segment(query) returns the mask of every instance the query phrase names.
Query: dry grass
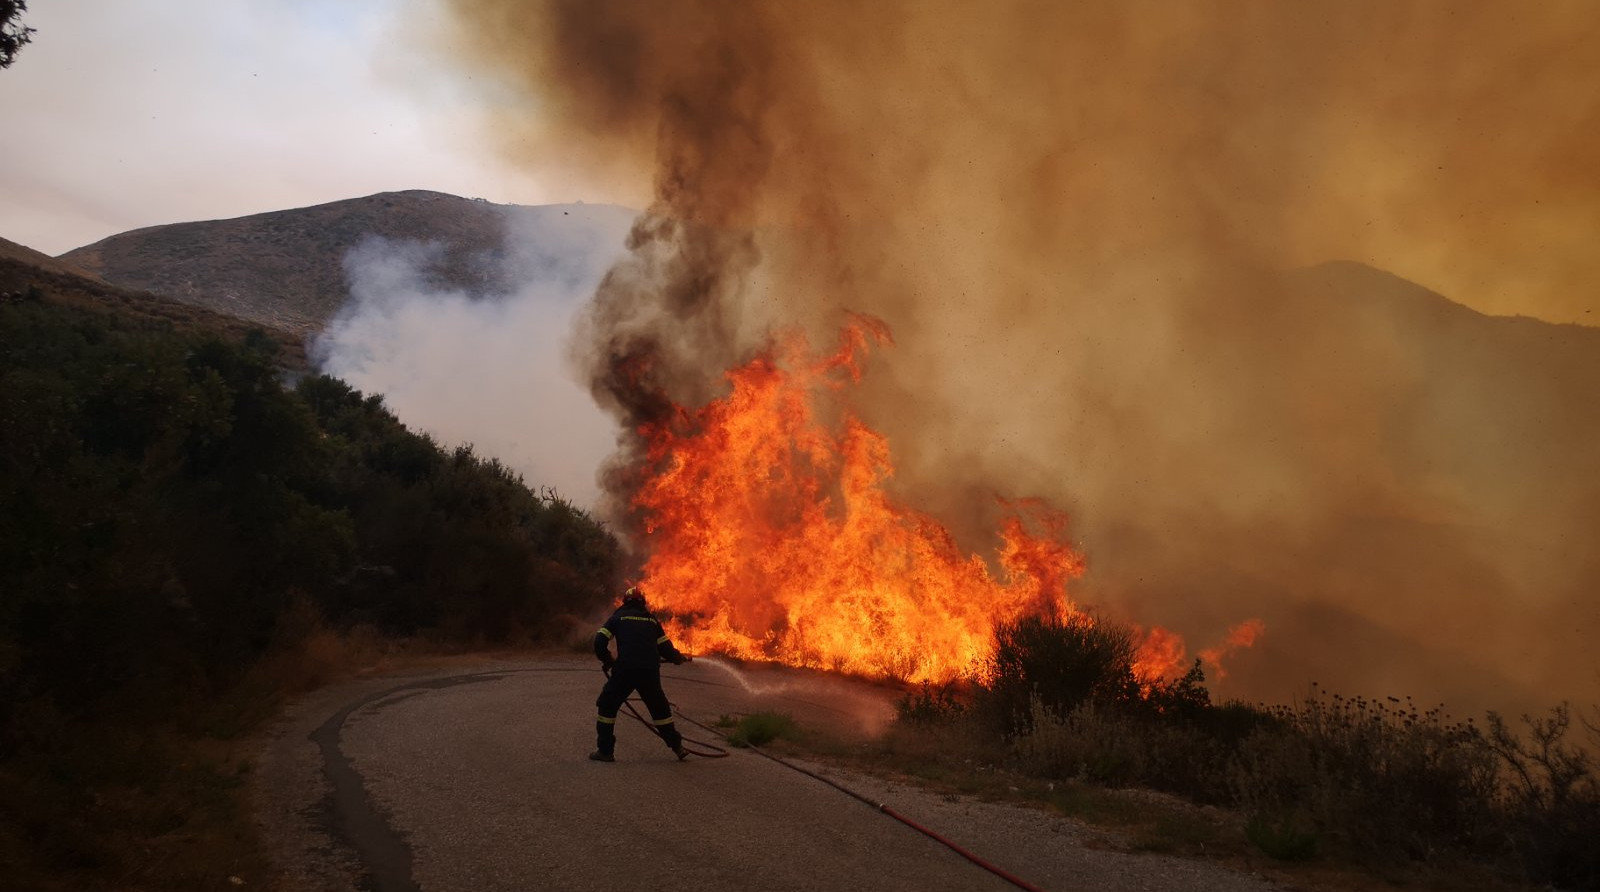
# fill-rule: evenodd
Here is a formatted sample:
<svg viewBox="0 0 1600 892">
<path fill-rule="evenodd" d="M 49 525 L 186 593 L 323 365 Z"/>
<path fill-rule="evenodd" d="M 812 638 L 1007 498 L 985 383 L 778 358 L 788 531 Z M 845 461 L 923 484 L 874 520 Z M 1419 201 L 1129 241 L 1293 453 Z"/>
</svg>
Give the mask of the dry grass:
<svg viewBox="0 0 1600 892">
<path fill-rule="evenodd" d="M 950 792 L 1033 802 L 1116 833 L 1125 849 L 1223 858 L 1260 871 L 1265 863 L 1294 883 L 1352 889 L 1393 882 L 1447 888 L 1600 888 L 1600 762 L 1600 714 L 1587 721 L 1564 706 L 1515 726 L 1491 715 L 1486 729 L 1396 697 L 1375 700 L 1318 693 L 1304 703 L 1275 707 L 1210 703 L 1198 672 L 1151 695 L 1127 696 L 1125 660 L 1092 658 L 1121 652 L 1081 625 L 1058 630 L 1037 624 L 1007 638 L 1010 674 L 951 686 L 909 689 L 887 734 L 867 743 L 801 741 L 818 754 L 880 772 L 909 776 Z M 1109 681 L 1076 677 L 1109 670 Z"/>
<path fill-rule="evenodd" d="M 149 890 L 231 888 L 230 877 L 239 877 L 251 889 L 278 887 L 261 849 L 245 795 L 251 733 L 277 713 L 285 699 L 386 664 L 430 657 L 426 642 L 396 644 L 362 627 L 343 633 L 328 628 L 308 605 L 298 604 L 281 623 L 279 642 L 231 690 L 211 701 L 196 701 L 186 715 L 151 725 L 128 719 L 73 719 L 46 705 L 33 705 L 23 719 L 32 744 L 0 764 L 0 872 L 6 888 L 50 890 Z"/>
<path fill-rule="evenodd" d="M 1499 871 L 1466 861 L 1367 865 L 1321 849 L 1312 860 L 1281 860 L 1261 848 L 1262 830 L 1251 831 L 1251 816 L 1236 807 L 1199 804 L 1190 799 L 1140 786 L 1117 787 L 1070 773 L 1062 777 L 1042 776 L 1028 769 L 1013 746 L 997 740 L 977 717 L 957 711 L 935 723 L 896 722 L 880 736 L 866 740 L 809 727 L 784 745 L 790 752 L 900 782 L 913 782 L 935 792 L 1034 807 L 1078 821 L 1096 831 L 1088 845 L 1135 853 L 1145 852 L 1204 859 L 1247 872 L 1262 874 L 1296 888 L 1342 890 L 1390 889 L 1397 885 L 1431 889 L 1513 890 L 1531 887 Z M 1048 745 L 1041 739 L 1032 745 L 1042 749 Z"/>
</svg>

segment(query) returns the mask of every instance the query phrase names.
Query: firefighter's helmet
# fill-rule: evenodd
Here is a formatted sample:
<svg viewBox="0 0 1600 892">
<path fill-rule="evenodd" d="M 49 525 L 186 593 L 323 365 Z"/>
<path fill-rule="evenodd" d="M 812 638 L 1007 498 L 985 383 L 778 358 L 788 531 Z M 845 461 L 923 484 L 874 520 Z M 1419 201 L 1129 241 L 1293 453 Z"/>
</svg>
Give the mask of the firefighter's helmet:
<svg viewBox="0 0 1600 892">
<path fill-rule="evenodd" d="M 646 600 L 642 591 L 636 586 L 632 586 L 627 589 L 623 596 L 622 601 L 624 605 L 636 606 L 641 608 L 645 606 Z"/>
</svg>

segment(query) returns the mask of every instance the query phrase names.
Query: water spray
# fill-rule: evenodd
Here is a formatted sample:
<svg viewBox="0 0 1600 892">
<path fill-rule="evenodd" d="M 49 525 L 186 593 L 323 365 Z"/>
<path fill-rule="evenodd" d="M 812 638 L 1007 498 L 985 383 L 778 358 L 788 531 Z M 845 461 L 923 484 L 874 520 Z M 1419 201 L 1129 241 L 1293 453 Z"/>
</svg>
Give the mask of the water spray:
<svg viewBox="0 0 1600 892">
<path fill-rule="evenodd" d="M 744 671 L 717 656 L 705 656 L 696 658 L 695 662 L 712 665 L 728 675 L 747 693 L 758 696 L 781 696 L 796 686 L 788 682 L 771 685 L 759 685 L 752 682 Z"/>
</svg>

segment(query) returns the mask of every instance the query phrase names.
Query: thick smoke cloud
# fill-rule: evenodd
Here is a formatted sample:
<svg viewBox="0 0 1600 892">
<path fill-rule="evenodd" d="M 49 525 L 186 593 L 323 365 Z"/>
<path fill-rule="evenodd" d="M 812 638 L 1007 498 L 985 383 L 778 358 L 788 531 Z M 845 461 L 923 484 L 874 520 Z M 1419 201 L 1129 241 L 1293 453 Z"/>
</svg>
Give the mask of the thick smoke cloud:
<svg viewBox="0 0 1600 892">
<path fill-rule="evenodd" d="M 604 205 L 510 209 L 504 250 L 483 258 L 483 281 L 497 284 L 490 293 L 472 294 L 441 284 L 438 275 L 443 245 L 371 239 L 350 252 L 345 261 L 351 299 L 314 344 L 319 367 L 365 391 L 384 394 L 387 405 L 403 419 L 451 446 L 466 443 L 520 471 L 533 487 L 550 487 L 579 506 L 591 507 L 600 500 L 595 477 L 602 458 L 613 451 L 617 434 L 615 421 L 597 408 L 569 362 L 568 349 L 574 318 L 606 270 L 621 257 L 630 212 Z"/>
<path fill-rule="evenodd" d="M 1241 693 L 1283 697 L 1311 680 L 1368 692 L 1445 696 L 1464 707 L 1596 695 L 1600 681 L 1586 648 L 1598 631 L 1600 491 L 1591 457 L 1600 447 L 1600 345 L 1591 329 L 1483 318 L 1368 266 L 1386 269 L 1483 311 L 1588 322 L 1599 276 L 1600 145 L 1600 18 L 1588 4 L 975 3 L 547 2 L 452 0 L 459 62 L 528 100 L 496 106 L 503 149 L 531 166 L 562 145 L 581 145 L 595 176 L 650 181 L 654 203 L 630 236 L 631 255 L 607 276 L 583 325 L 590 376 L 600 402 L 628 423 L 717 392 L 721 370 L 756 347 L 772 325 L 803 325 L 822 335 L 850 308 L 886 319 L 899 345 L 870 373 L 856 409 L 892 439 L 903 493 L 979 543 L 992 518 L 991 494 L 1046 496 L 1072 509 L 1090 566 L 1085 595 L 1209 642 L 1244 616 L 1263 616 L 1268 632 L 1227 679 Z M 632 456 L 624 450 L 608 485 L 625 495 Z"/>
</svg>

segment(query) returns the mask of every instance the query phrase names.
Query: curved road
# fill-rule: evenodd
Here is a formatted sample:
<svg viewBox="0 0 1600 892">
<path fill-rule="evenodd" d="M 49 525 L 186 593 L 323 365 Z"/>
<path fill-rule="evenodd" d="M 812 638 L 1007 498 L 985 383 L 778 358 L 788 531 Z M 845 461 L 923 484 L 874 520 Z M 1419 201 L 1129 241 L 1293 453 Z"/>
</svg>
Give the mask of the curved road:
<svg viewBox="0 0 1600 892">
<path fill-rule="evenodd" d="M 603 679 L 591 659 L 554 658 L 485 664 L 352 682 L 319 692 L 292 706 L 260 748 L 254 794 L 267 848 L 291 888 L 405 890 L 657 889 L 714 890 L 845 889 L 970 890 L 1014 888 L 922 835 L 822 783 L 745 751 L 724 759 L 678 762 L 647 729 L 621 716 L 616 764 L 592 763 L 585 758 L 593 746 L 593 701 Z M 1264 880 L 1205 863 L 1085 847 L 1092 834 L 1073 822 L 1026 808 L 937 795 L 811 764 L 837 781 L 889 805 L 1036 885 L 1050 889 L 1265 889 Z M 872 726 L 887 720 L 888 695 L 870 685 L 784 670 L 763 670 L 752 678 L 705 661 L 664 671 L 665 687 L 684 716 L 709 724 L 720 715 L 779 709 L 808 724 Z M 710 736 L 679 719 L 688 737 Z"/>
</svg>

